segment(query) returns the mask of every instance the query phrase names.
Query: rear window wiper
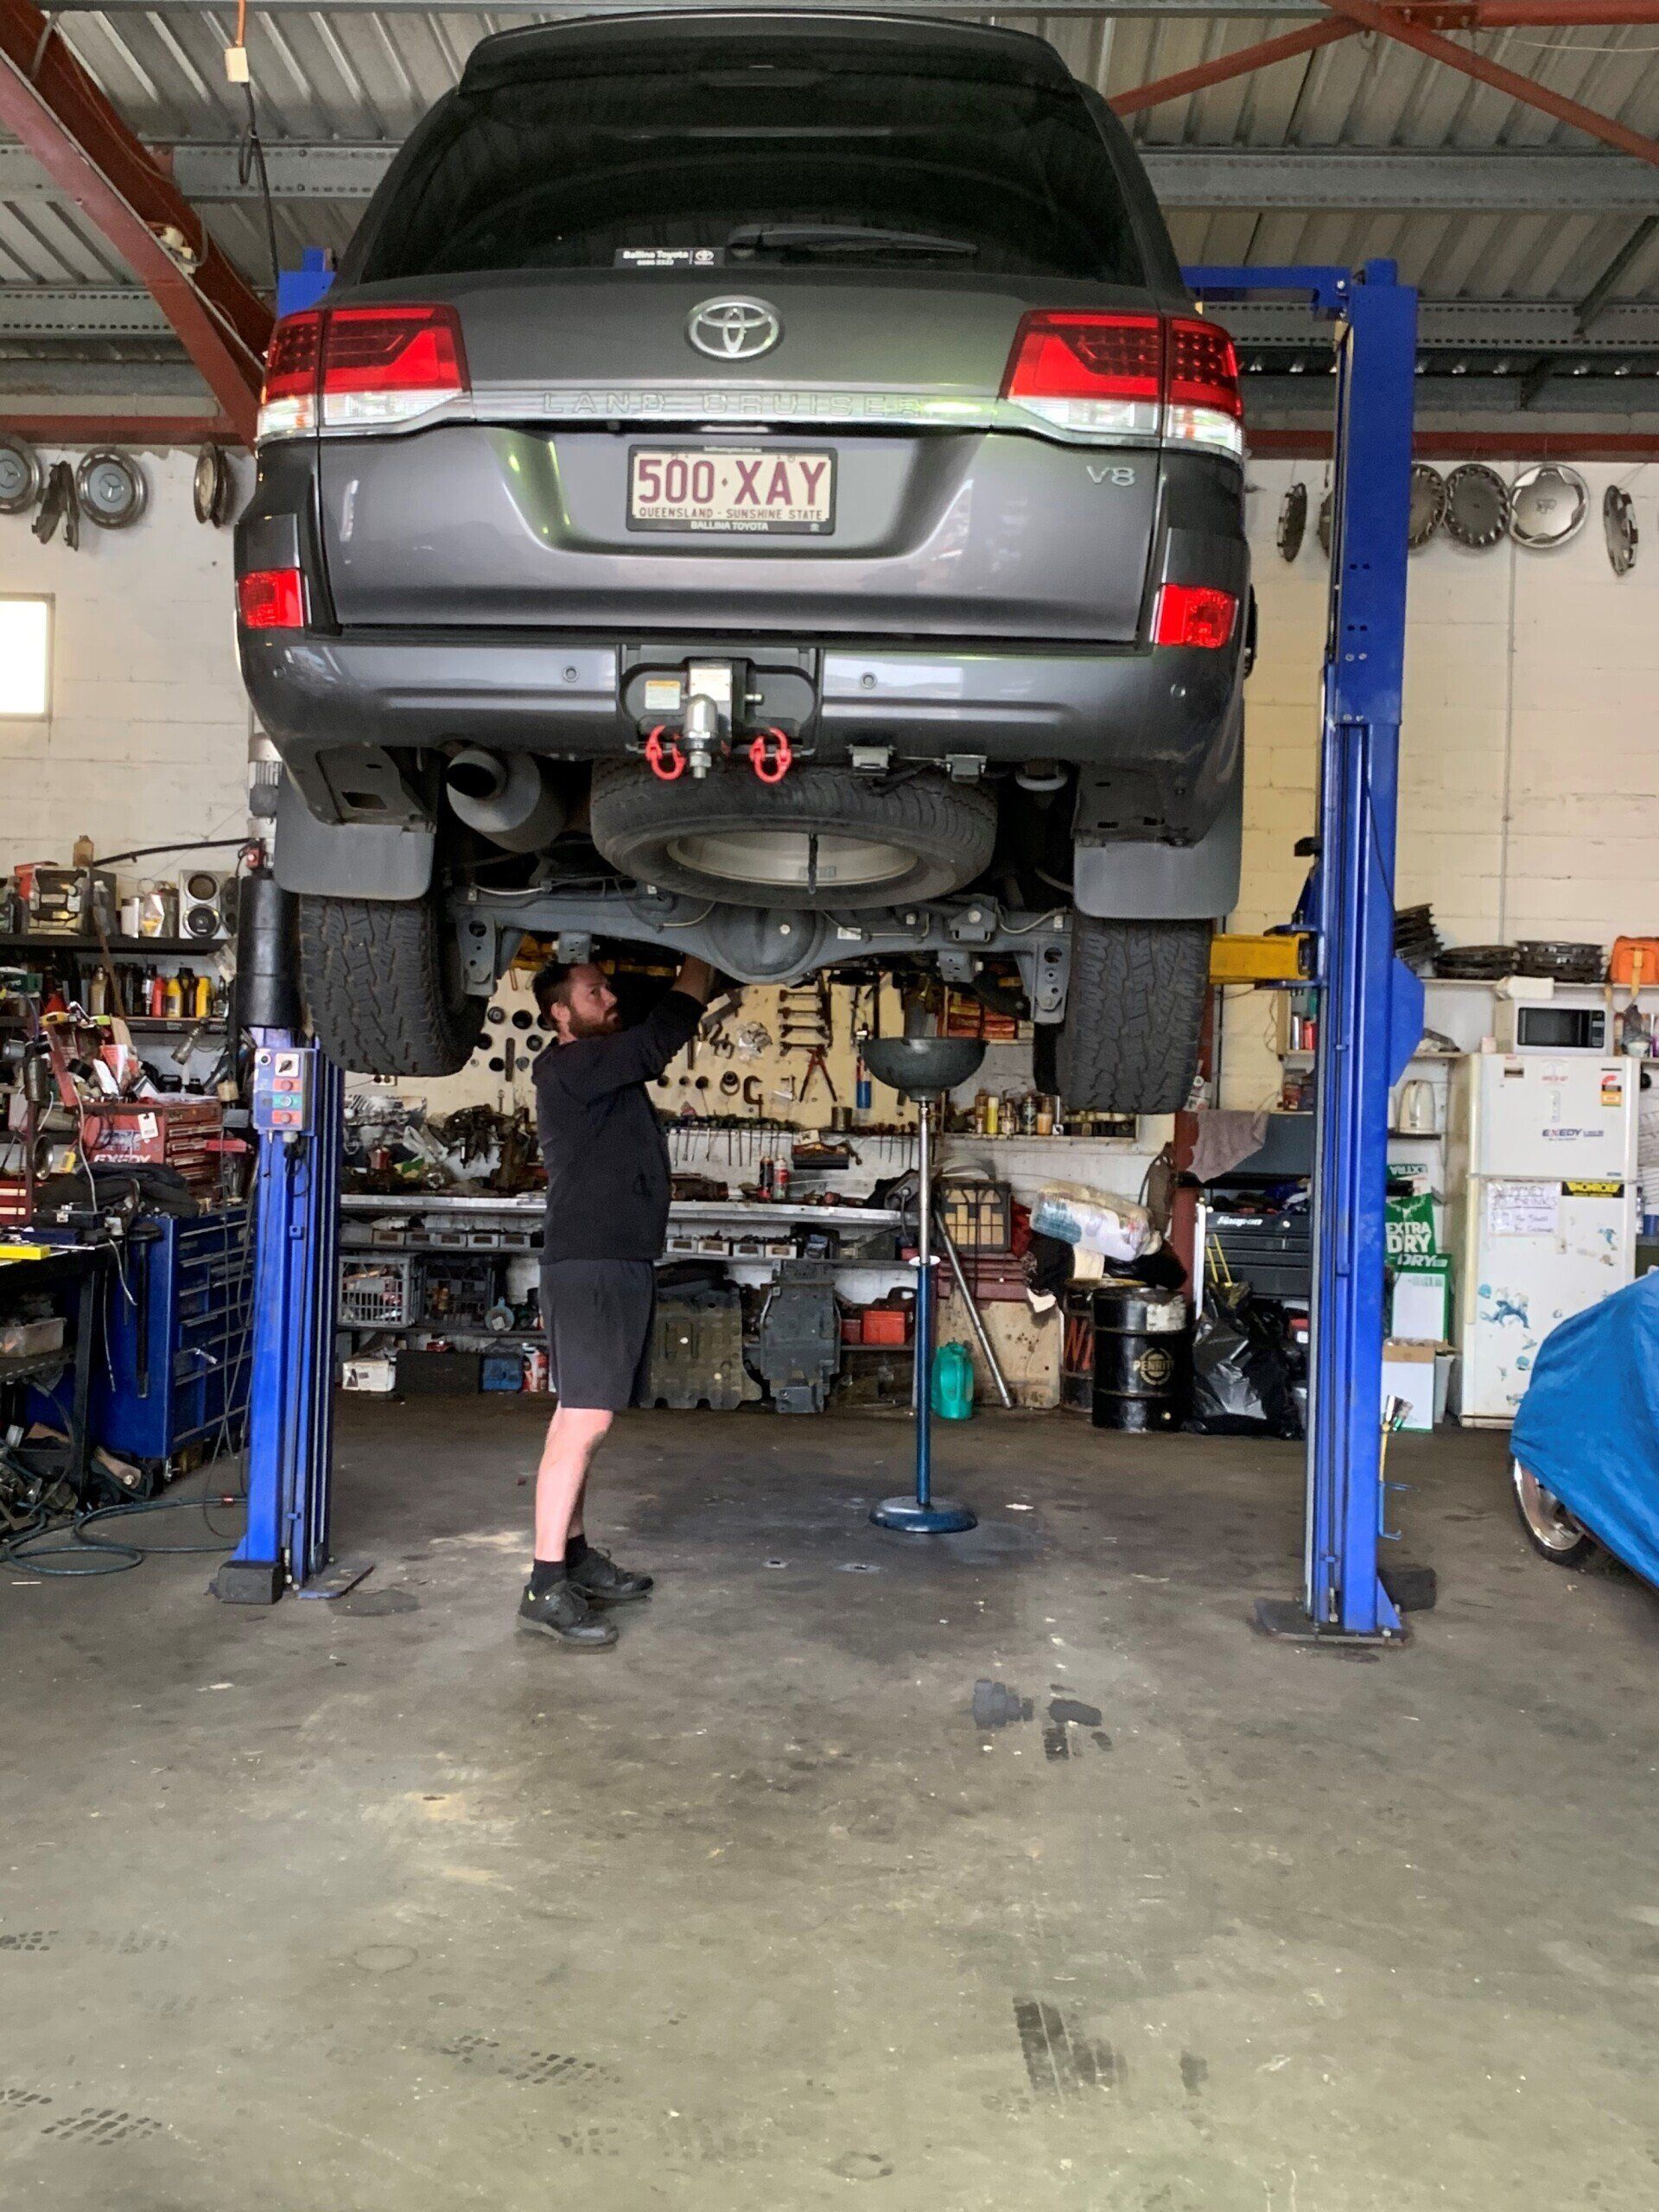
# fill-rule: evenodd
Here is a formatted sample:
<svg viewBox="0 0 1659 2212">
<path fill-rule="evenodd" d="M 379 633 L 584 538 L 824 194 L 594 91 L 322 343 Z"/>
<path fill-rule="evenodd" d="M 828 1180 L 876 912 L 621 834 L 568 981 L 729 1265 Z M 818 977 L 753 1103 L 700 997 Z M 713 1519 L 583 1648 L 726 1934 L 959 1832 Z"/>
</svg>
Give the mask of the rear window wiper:
<svg viewBox="0 0 1659 2212">
<path fill-rule="evenodd" d="M 753 224 L 736 226 L 728 235 L 726 246 L 732 251 L 783 251 L 828 255 L 871 253 L 887 251 L 974 258 L 980 249 L 970 242 L 943 235 L 848 225 Z"/>
</svg>

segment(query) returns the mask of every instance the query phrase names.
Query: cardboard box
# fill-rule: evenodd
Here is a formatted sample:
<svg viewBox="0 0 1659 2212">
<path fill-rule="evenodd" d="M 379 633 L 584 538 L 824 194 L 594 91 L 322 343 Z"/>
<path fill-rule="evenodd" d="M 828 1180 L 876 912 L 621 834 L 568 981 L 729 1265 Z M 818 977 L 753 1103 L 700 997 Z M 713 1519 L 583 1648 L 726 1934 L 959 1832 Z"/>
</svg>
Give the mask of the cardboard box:
<svg viewBox="0 0 1659 2212">
<path fill-rule="evenodd" d="M 1442 1260 L 1436 1265 L 1395 1271 L 1390 1290 L 1389 1328 L 1391 1338 L 1420 1342 L 1444 1343 L 1451 1337 L 1451 1289 L 1449 1261 Z"/>
<path fill-rule="evenodd" d="M 341 1388 L 346 1390 L 364 1393 L 389 1395 L 395 1389 L 395 1362 L 391 1357 L 360 1357 L 345 1360 L 341 1370 Z"/>
<path fill-rule="evenodd" d="M 1436 1363 L 1440 1347 L 1435 1343 L 1389 1338 L 1383 1344 L 1382 1392 L 1384 1403 L 1391 1397 L 1403 1402 L 1408 1408 L 1402 1427 L 1410 1433 L 1429 1433 L 1434 1427 L 1436 1385 Z"/>
</svg>

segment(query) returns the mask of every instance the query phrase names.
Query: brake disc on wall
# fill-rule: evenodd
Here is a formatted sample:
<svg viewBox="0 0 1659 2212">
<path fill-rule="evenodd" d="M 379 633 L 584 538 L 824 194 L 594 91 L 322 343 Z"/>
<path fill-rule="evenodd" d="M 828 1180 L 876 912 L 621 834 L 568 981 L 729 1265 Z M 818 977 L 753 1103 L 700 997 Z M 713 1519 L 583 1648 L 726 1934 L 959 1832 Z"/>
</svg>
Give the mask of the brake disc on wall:
<svg viewBox="0 0 1659 2212">
<path fill-rule="evenodd" d="M 1550 550 L 1569 543 L 1583 528 L 1589 509 L 1589 489 L 1585 479 L 1574 468 L 1548 461 L 1528 468 L 1517 478 L 1510 494 L 1510 532 L 1518 544 L 1531 550 Z"/>
<path fill-rule="evenodd" d="M 1608 557 L 1616 575 L 1627 575 L 1635 564 L 1639 537 L 1631 499 L 1621 487 L 1609 486 L 1604 495 L 1603 520 Z"/>
<path fill-rule="evenodd" d="M 1490 548 L 1503 539 L 1509 526 L 1510 499 L 1507 486 L 1495 471 L 1481 463 L 1465 463 L 1452 471 L 1446 481 L 1445 527 L 1457 543 L 1478 550 Z"/>
</svg>

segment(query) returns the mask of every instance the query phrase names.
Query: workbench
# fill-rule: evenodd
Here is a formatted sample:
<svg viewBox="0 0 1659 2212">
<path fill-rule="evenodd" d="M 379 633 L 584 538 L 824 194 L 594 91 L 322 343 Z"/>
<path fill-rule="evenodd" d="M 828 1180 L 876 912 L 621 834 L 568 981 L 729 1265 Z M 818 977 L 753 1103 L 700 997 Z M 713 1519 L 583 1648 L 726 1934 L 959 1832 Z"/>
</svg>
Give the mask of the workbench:
<svg viewBox="0 0 1659 2212">
<path fill-rule="evenodd" d="M 539 1265 L 545 1195 L 347 1194 L 341 1198 L 341 1268 L 406 1255 Z M 718 1262 L 734 1282 L 753 1287 L 774 1279 L 782 1260 L 791 1255 L 794 1233 L 803 1229 L 833 1232 L 846 1240 L 895 1236 L 904 1228 L 904 1217 L 895 1209 L 728 1198 L 672 1203 L 669 1217 L 670 1246 L 660 1264 L 666 1267 L 702 1257 Z M 371 1336 L 408 1337 L 430 1332 L 501 1350 L 535 1348 L 545 1343 L 541 1332 L 489 1331 L 480 1324 L 441 1316 L 378 1322 L 341 1319 L 340 1327 L 354 1339 Z M 837 1293 L 849 1305 L 870 1304 L 895 1289 L 913 1287 L 914 1263 L 894 1256 L 834 1256 Z M 420 1227 L 394 1243 L 373 1225 L 408 1217 Z M 734 1252 L 725 1247 L 730 1240 L 789 1245 L 790 1251 Z"/>
<path fill-rule="evenodd" d="M 92 1446 L 91 1410 L 94 1350 L 100 1338 L 105 1276 L 111 1255 L 107 1245 L 71 1245 L 33 1257 L 0 1259 L 0 1320 L 11 1316 L 22 1301 L 42 1294 L 63 1304 L 67 1342 L 55 1349 L 0 1358 L 0 1396 L 14 1385 L 44 1387 L 73 1370 L 73 1394 L 64 1414 L 68 1424 L 70 1455 L 67 1474 L 79 1501 L 86 1497 Z"/>
</svg>

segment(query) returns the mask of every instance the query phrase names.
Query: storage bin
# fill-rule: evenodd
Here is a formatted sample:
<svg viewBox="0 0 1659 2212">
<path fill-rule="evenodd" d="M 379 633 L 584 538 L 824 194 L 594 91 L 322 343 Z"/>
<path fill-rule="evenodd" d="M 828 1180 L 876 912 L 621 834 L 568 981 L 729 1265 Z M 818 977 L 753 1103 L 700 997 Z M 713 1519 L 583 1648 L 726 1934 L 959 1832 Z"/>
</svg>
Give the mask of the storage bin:
<svg viewBox="0 0 1659 2212">
<path fill-rule="evenodd" d="M 482 1357 L 480 1379 L 482 1391 L 520 1393 L 524 1386 L 524 1363 L 522 1356 L 516 1352 L 510 1354 L 488 1354 Z"/>
<path fill-rule="evenodd" d="M 400 1351 L 397 1360 L 397 1384 L 399 1394 L 409 1395 L 456 1396 L 475 1395 L 480 1391 L 481 1359 L 478 1353 L 410 1349 Z"/>
<path fill-rule="evenodd" d="M 353 1327 L 404 1326 L 415 1318 L 413 1290 L 415 1261 L 411 1255 L 378 1257 L 366 1265 L 359 1257 L 343 1256 L 340 1262 L 338 1319 L 341 1325 Z"/>
<path fill-rule="evenodd" d="M 872 1306 L 865 1309 L 862 1319 L 861 1340 L 864 1344 L 894 1347 L 902 1346 L 908 1342 L 911 1316 L 906 1308 Z"/>
<path fill-rule="evenodd" d="M 29 1320 L 14 1319 L 0 1321 L 0 1357 L 32 1357 L 60 1349 L 64 1342 L 66 1322 L 61 1314 Z"/>
</svg>

